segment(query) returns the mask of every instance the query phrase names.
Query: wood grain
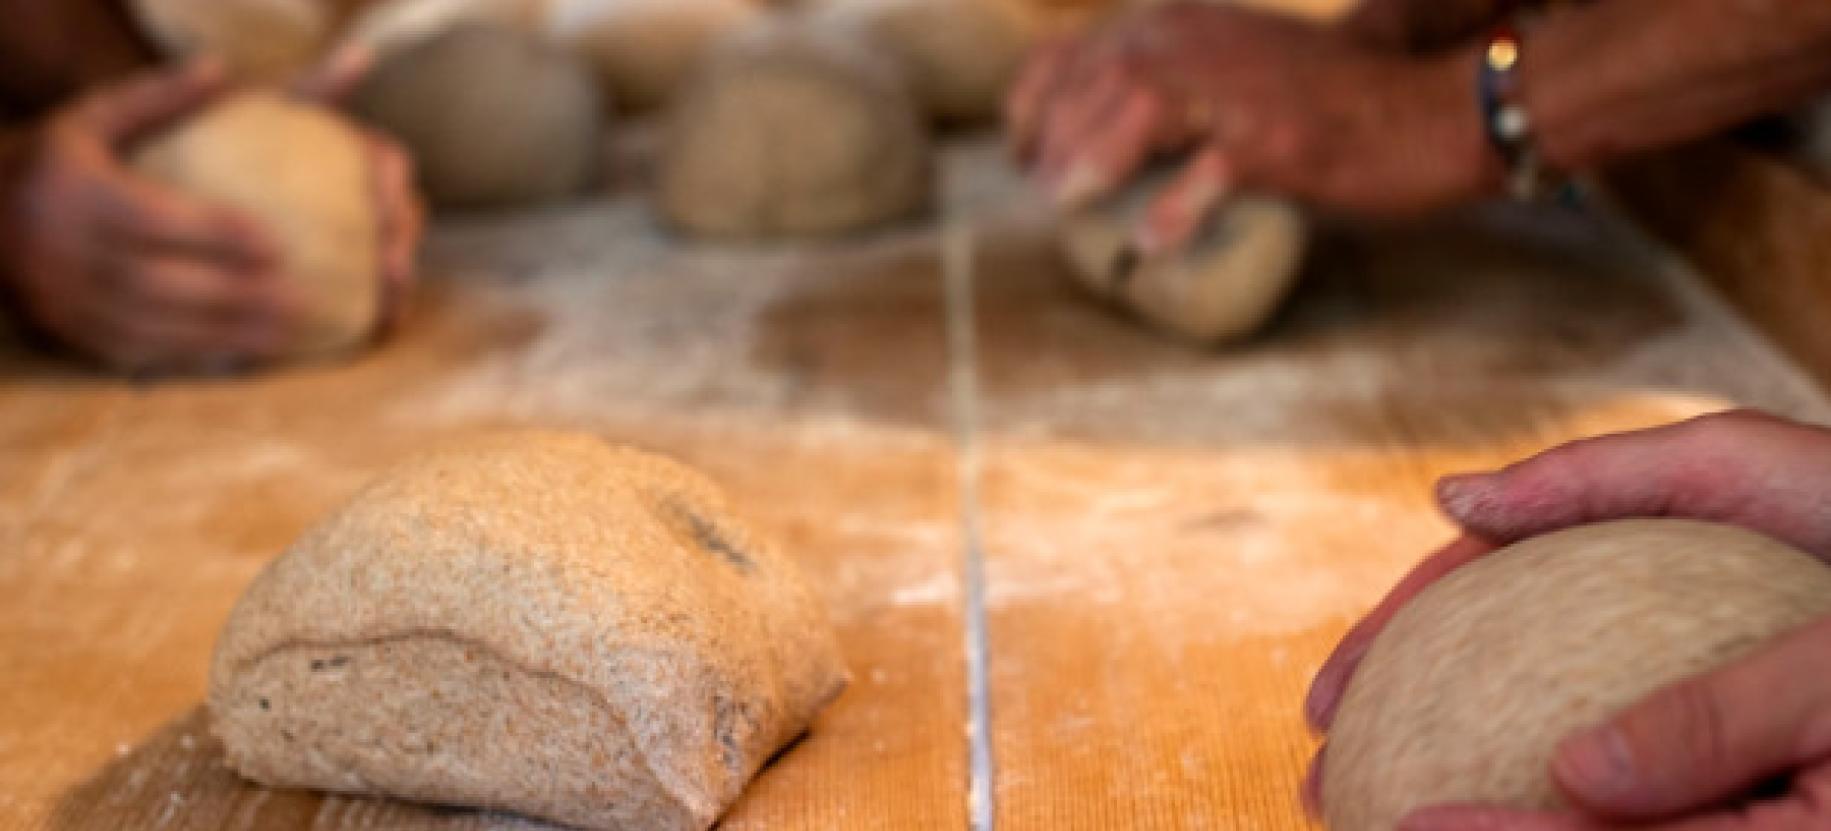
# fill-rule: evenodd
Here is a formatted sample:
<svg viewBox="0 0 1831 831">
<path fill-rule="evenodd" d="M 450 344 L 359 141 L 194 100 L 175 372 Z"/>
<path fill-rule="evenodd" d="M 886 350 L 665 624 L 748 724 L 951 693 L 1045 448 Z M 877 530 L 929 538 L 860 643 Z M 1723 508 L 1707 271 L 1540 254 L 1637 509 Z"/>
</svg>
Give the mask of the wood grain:
<svg viewBox="0 0 1831 831">
<path fill-rule="evenodd" d="M 856 685 L 754 783 L 724 828 L 961 829 L 967 821 L 960 526 L 976 514 L 987 543 L 997 817 L 1002 828 L 1301 828 L 1305 823 L 1290 797 L 1312 743 L 1296 715 L 1302 686 L 1341 627 L 1445 531 L 1427 501 L 1429 480 L 1443 471 L 1498 463 L 1564 438 L 1664 421 L 1740 402 L 1819 419 L 1827 412 L 1815 387 L 1659 257 L 1580 218 L 1507 212 L 1472 215 L 1443 225 L 1327 235 L 1299 294 L 1270 333 L 1239 348 L 1199 351 L 1162 340 L 1076 294 L 991 143 L 950 150 L 947 201 L 983 203 L 975 368 L 984 405 L 982 501 L 960 505 L 936 232 L 922 226 L 818 249 L 695 249 L 658 235 L 634 195 L 543 216 L 447 225 L 435 238 L 427 301 L 398 339 L 358 361 L 237 379 L 123 382 L 11 346 L 0 361 L 0 829 L 487 829 L 536 827 L 508 816 L 255 788 L 224 771 L 198 706 L 213 636 L 241 587 L 300 531 L 394 459 L 460 435 L 515 425 L 576 428 L 670 453 L 709 472 L 800 560 L 833 608 Z"/>
</svg>

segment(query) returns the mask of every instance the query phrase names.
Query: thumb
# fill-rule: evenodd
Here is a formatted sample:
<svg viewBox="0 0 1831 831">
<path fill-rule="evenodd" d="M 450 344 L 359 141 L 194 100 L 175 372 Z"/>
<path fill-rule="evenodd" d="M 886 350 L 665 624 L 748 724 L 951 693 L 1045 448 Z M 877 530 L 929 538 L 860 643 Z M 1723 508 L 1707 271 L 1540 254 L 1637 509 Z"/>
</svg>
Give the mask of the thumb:
<svg viewBox="0 0 1831 831">
<path fill-rule="evenodd" d="M 178 70 L 150 73 L 92 93 L 77 106 L 76 118 L 110 144 L 117 146 L 129 144 L 158 131 L 206 106 L 228 87 L 226 69 L 218 58 L 201 58 Z"/>
<path fill-rule="evenodd" d="M 1831 621 L 1831 616 L 1783 637 L 1758 652 L 1713 673 L 1691 678 L 1653 694 L 1600 726 L 1563 741 L 1550 765 L 1554 778 L 1573 801 L 1600 815 L 1630 820 L 1648 819 L 1705 808 L 1745 793 L 1762 782 L 1831 754 Z"/>
</svg>

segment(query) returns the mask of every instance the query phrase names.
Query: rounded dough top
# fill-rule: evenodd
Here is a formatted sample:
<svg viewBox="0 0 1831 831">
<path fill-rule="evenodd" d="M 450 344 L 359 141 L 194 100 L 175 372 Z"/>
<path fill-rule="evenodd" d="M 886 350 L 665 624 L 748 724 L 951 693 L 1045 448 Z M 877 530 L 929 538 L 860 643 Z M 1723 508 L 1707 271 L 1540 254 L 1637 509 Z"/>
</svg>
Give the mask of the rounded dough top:
<svg viewBox="0 0 1831 831">
<path fill-rule="evenodd" d="M 1441 803 L 1479 803 L 1527 809 L 1557 808 L 1563 803 L 1548 769 L 1556 744 L 1670 683 L 1730 662 L 1774 637 L 1831 611 L 1831 568 L 1802 552 L 1739 528 L 1689 520 L 1620 520 L 1570 529 L 1520 542 L 1461 567 L 1426 589 L 1396 615 L 1372 646 L 1344 697 L 1330 735 L 1323 798 L 1332 831 L 1388 831 L 1411 810 Z"/>
</svg>

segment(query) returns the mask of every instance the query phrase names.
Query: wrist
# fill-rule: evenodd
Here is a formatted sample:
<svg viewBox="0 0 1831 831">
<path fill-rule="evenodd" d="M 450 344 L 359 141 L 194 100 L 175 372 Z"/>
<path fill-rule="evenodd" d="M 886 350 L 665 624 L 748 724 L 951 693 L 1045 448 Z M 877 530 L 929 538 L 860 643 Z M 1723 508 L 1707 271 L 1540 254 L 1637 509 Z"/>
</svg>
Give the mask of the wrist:
<svg viewBox="0 0 1831 831">
<path fill-rule="evenodd" d="M 1425 102 L 1423 111 L 1432 114 L 1421 151 L 1437 154 L 1453 189 L 1469 201 L 1501 195 L 1506 190 L 1508 171 L 1506 162 L 1491 139 L 1479 89 L 1479 69 L 1487 44 L 1481 43 L 1425 59 L 1420 63 L 1413 87 Z"/>
</svg>

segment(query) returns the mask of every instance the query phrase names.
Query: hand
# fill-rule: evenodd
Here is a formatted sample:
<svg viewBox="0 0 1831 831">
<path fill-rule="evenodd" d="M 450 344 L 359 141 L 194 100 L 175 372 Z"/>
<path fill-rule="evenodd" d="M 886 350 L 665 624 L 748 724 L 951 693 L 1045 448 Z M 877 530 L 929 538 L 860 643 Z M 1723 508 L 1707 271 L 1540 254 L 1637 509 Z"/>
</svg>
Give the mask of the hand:
<svg viewBox="0 0 1831 831">
<path fill-rule="evenodd" d="M 132 173 L 119 161 L 123 149 L 209 104 L 226 86 L 220 65 L 200 62 L 178 72 L 148 75 L 92 93 L 60 112 L 44 127 L 15 197 L 0 209 L 0 271 L 8 275 L 24 314 L 50 335 L 117 368 L 131 370 L 208 368 L 265 356 L 280 345 L 297 315 L 298 302 L 277 274 L 275 245 L 265 232 L 240 214 L 199 202 Z"/>
<path fill-rule="evenodd" d="M 1507 543 L 1572 526 L 1628 517 L 1684 517 L 1736 525 L 1769 535 L 1831 562 L 1831 440 L 1831 430 L 1794 423 L 1750 410 L 1705 416 L 1674 425 L 1574 442 L 1496 472 L 1449 477 L 1438 484 L 1438 502 L 1463 531 L 1465 536 L 1421 562 L 1342 640 L 1316 677 L 1306 703 L 1306 714 L 1313 728 L 1326 732 L 1355 668 L 1386 623 L 1417 593 L 1456 567 Z M 1320 754 L 1305 785 L 1306 799 L 1314 804 L 1322 771 Z"/>
<path fill-rule="evenodd" d="M 1831 827 L 1831 618 L 1826 618 L 1775 640 L 1757 652 L 1723 669 L 1662 689 L 1593 730 L 1563 740 L 1554 757 L 1551 774 L 1580 812 L 1525 812 L 1477 806 L 1441 806 L 1416 812 L 1401 823 L 1402 831 L 1592 831 L 1779 831 Z M 1752 790 L 1777 782 L 1778 792 L 1765 792 L 1757 802 L 1746 797 Z"/>
<path fill-rule="evenodd" d="M 1209 212 L 1238 188 L 1274 191 L 1330 207 L 1377 214 L 1414 213 L 1482 195 L 1501 179 L 1486 140 L 1474 93 L 1474 53 L 1421 60 L 1369 49 L 1322 27 L 1238 8 L 1180 3 L 1147 8 L 1108 28 L 1044 47 L 1031 57 L 1008 101 L 1008 125 L 1015 150 L 1059 203 L 1073 207 L 1100 198 L 1132 177 L 1152 156 L 1186 152 L 1189 161 L 1149 208 L 1137 241 L 1147 252 L 1183 245 Z"/>
</svg>

